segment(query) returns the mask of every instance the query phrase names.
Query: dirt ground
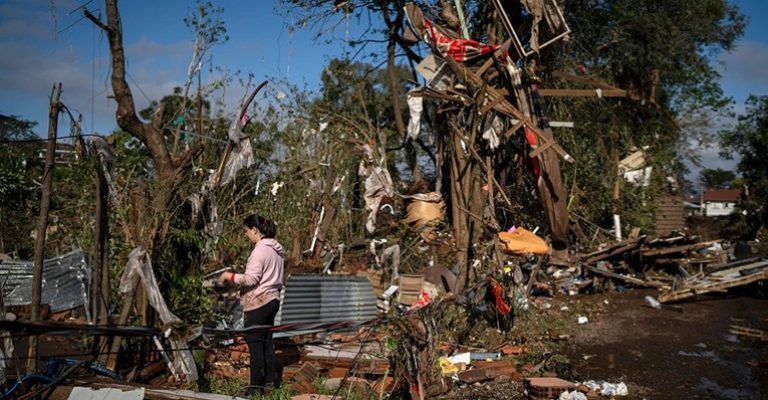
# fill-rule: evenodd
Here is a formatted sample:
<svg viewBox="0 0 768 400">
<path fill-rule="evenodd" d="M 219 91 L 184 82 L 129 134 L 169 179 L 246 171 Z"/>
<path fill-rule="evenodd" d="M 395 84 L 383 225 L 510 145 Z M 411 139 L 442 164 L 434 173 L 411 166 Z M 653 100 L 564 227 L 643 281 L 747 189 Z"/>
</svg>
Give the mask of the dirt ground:
<svg viewBox="0 0 768 400">
<path fill-rule="evenodd" d="M 591 316 L 589 323 L 576 326 L 566 350 L 576 376 L 582 380 L 601 380 L 627 383 L 631 399 L 768 399 L 768 342 L 735 335 L 729 332 L 731 324 L 768 330 L 768 298 L 754 293 L 764 292 L 765 287 L 751 287 L 750 292 L 678 303 L 675 309 L 653 309 L 645 305 L 644 297 L 657 295 L 653 290 L 630 290 L 605 297 L 601 296 L 583 296 L 581 301 L 599 301 L 607 303 L 600 314 Z"/>
</svg>

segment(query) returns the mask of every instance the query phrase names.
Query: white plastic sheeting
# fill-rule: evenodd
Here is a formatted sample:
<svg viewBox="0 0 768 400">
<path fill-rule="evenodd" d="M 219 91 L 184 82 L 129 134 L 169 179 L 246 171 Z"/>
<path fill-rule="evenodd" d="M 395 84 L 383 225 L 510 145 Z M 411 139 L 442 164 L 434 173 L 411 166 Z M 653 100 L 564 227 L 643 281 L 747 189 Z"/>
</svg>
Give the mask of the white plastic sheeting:
<svg viewBox="0 0 768 400">
<path fill-rule="evenodd" d="M 219 185 L 223 186 L 233 180 L 238 172 L 243 168 L 247 168 L 254 164 L 254 159 L 252 147 L 250 139 L 241 131 L 239 119 L 234 119 L 228 130 L 228 134 L 229 140 L 233 142 L 234 146 L 224 166 L 220 180 Z"/>
<path fill-rule="evenodd" d="M 139 280 L 144 284 L 150 305 L 157 311 L 164 326 L 169 327 L 174 324 L 183 322 L 171 312 L 160 292 L 150 259 L 145 250 L 141 246 L 131 250 L 119 287 L 120 294 L 125 294 L 134 289 Z M 185 341 L 175 337 L 170 338 L 174 368 L 185 375 L 187 381 L 194 382 L 198 379 L 198 375 L 193 357 Z"/>
<path fill-rule="evenodd" d="M 376 226 L 376 215 L 380 209 L 382 200 L 386 197 L 392 198 L 395 194 L 393 187 L 392 179 L 386 167 L 386 161 L 383 154 L 380 159 L 375 159 L 373 150 L 370 145 L 366 144 L 362 147 L 365 153 L 365 159 L 360 162 L 358 171 L 358 175 L 366 177 L 364 198 L 365 202 L 365 209 L 369 212 L 365 225 L 368 232 L 373 233 Z"/>
<path fill-rule="evenodd" d="M 407 135 L 410 140 L 414 140 L 418 138 L 421 127 L 421 117 L 423 110 L 423 98 L 420 96 L 415 96 L 409 92 L 407 95 L 407 101 L 409 108 L 409 113 L 410 117 L 407 128 Z"/>
</svg>

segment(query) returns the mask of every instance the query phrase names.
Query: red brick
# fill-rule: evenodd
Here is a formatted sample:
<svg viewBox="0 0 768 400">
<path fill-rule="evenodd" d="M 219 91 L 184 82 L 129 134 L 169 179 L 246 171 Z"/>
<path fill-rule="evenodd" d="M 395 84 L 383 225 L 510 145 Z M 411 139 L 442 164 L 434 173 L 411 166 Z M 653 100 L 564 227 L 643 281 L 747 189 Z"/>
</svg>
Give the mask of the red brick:
<svg viewBox="0 0 768 400">
<path fill-rule="evenodd" d="M 465 383 L 473 383 L 491 379 L 488 375 L 488 369 L 484 368 L 476 368 L 471 370 L 459 372 L 458 375 L 459 380 Z"/>
<path fill-rule="evenodd" d="M 385 393 L 389 391 L 392 387 L 394 385 L 395 379 L 390 376 L 386 376 L 388 377 L 383 377 L 379 379 L 375 382 L 373 387 L 376 392 L 380 392 L 381 388 L 382 384 L 383 385 L 383 389 Z"/>
<path fill-rule="evenodd" d="M 310 363 L 304 363 L 298 371 L 296 372 L 292 378 L 293 381 L 290 386 L 299 393 L 312 393 L 315 391 L 314 382 L 319 376 L 318 370 Z"/>
<path fill-rule="evenodd" d="M 516 346 L 511 344 L 507 344 L 497 350 L 500 352 L 504 355 L 519 355 L 527 353 L 527 347 L 525 346 Z"/>
<path fill-rule="evenodd" d="M 473 361 L 472 365 L 477 368 L 504 368 L 511 367 L 515 368 L 515 362 L 511 360 L 499 360 L 497 361 Z"/>
<path fill-rule="evenodd" d="M 302 394 L 291 397 L 291 400 L 333 400 L 333 397 L 328 395 L 314 394 Z"/>
<path fill-rule="evenodd" d="M 339 367 L 334 367 L 328 371 L 328 377 L 331 378 L 342 378 L 346 376 L 349 370 L 347 368 Z"/>
</svg>

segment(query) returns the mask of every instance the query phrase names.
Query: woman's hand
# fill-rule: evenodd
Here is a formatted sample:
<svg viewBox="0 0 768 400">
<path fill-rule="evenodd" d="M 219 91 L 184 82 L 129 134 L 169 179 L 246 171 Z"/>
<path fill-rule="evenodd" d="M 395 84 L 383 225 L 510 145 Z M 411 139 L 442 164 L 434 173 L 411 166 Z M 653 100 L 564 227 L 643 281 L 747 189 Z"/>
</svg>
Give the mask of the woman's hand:
<svg viewBox="0 0 768 400">
<path fill-rule="evenodd" d="M 224 271 L 226 272 L 221 273 L 218 278 L 218 281 L 220 284 L 224 284 L 233 282 L 232 277 L 233 279 L 234 273 L 232 272 Z"/>
</svg>

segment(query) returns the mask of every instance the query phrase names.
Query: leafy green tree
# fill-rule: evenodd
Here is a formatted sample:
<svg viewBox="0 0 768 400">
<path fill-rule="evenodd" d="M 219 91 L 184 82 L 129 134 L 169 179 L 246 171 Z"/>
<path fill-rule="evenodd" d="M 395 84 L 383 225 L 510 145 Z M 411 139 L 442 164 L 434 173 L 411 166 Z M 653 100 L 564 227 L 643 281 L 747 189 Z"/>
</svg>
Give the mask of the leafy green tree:
<svg viewBox="0 0 768 400">
<path fill-rule="evenodd" d="M 738 118 L 738 123 L 735 128 L 721 133 L 721 143 L 724 149 L 720 155 L 727 158 L 734 154 L 738 154 L 740 158 L 737 168 L 749 193 L 748 201 L 741 206 L 747 213 L 746 221 L 748 225 L 746 237 L 752 236 L 762 226 L 768 225 L 768 210 L 766 206 L 768 202 L 768 157 L 764 156 L 768 153 L 768 96 L 753 96 L 748 97 L 746 112 Z"/>
<path fill-rule="evenodd" d="M 703 189 L 724 189 L 733 187 L 736 180 L 736 174 L 732 171 L 725 170 L 718 168 L 714 169 L 705 169 L 700 172 L 700 181 Z"/>
<path fill-rule="evenodd" d="M 0 226 L 0 252 L 9 252 L 22 259 L 29 259 L 33 257 L 34 237 L 29 234 L 35 227 L 39 212 L 41 188 L 37 182 L 41 182 L 44 165 L 45 140 L 38 137 L 33 130 L 37 124 L 17 116 L 3 116 L 0 120 L 0 186 L 0 220 L 4 221 Z M 91 194 L 94 173 L 89 161 L 80 156 L 73 147 L 68 146 L 64 140 L 60 140 L 58 145 L 61 150 L 68 150 L 58 162 L 54 171 L 53 190 L 49 213 L 51 221 L 46 242 L 47 252 L 51 256 L 78 246 L 88 249 L 91 238 L 90 229 L 92 222 L 91 212 L 93 201 Z"/>
<path fill-rule="evenodd" d="M 631 225 L 652 228 L 653 197 L 671 191 L 666 177 L 676 177 L 680 183 L 685 171 L 682 157 L 697 158 L 692 143 L 709 141 L 712 117 L 724 113 L 730 102 L 719 85 L 719 75 L 710 62 L 713 56 L 731 49 L 743 32 L 747 20 L 735 5 L 725 0 L 693 0 L 684 5 L 654 0 L 576 0 L 567 4 L 566 13 L 572 32 L 570 41 L 559 46 L 557 51 L 543 51 L 539 63 L 545 86 L 585 88 L 583 84 L 561 80 L 547 71 L 558 70 L 583 78 L 592 78 L 627 91 L 627 97 L 618 99 L 574 98 L 552 99 L 549 105 L 552 119 L 575 121 L 576 129 L 557 131 L 557 138 L 577 159 L 576 164 L 564 166 L 564 175 L 569 185 L 588 195 L 570 204 L 571 208 L 597 223 L 607 222 L 606 214 L 612 207 L 626 218 Z M 646 153 L 649 165 L 654 166 L 654 178 L 650 188 L 640 191 L 616 179 L 616 162 L 642 146 L 650 146 Z M 619 185 L 621 201 L 615 201 L 611 192 Z"/>
<path fill-rule="evenodd" d="M 0 218 L 3 222 L 0 226 L 0 252 L 10 252 L 22 257 L 28 257 L 33 253 L 34 243 L 29 236 L 29 222 L 33 216 L 34 202 L 36 198 L 37 191 L 30 172 L 39 161 L 36 156 L 36 144 L 33 140 L 37 138 L 33 130 L 37 123 L 14 115 L 0 115 Z"/>
</svg>

